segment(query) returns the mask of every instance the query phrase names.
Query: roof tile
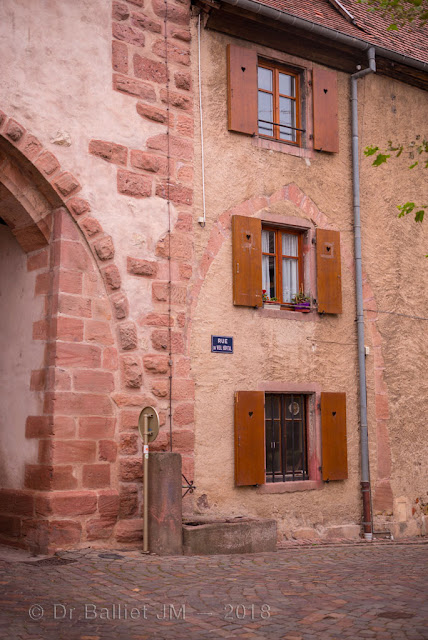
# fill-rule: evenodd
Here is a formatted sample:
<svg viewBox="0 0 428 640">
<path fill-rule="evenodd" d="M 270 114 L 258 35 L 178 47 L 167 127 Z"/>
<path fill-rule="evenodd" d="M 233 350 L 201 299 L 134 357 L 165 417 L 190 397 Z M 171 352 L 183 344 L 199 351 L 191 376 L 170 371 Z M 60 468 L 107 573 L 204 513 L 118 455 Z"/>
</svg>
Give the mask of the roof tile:
<svg viewBox="0 0 428 640">
<path fill-rule="evenodd" d="M 304 19 L 365 41 L 370 43 L 423 62 L 428 62 L 428 26 L 418 28 L 412 25 L 401 27 L 396 31 L 388 31 L 387 29 L 392 20 L 385 17 L 378 11 L 371 11 L 364 5 L 352 0 L 340 0 L 342 5 L 350 12 L 355 19 L 355 25 L 350 22 L 327 0 L 264 0 L 259 3 L 272 7 L 288 14 Z"/>
</svg>

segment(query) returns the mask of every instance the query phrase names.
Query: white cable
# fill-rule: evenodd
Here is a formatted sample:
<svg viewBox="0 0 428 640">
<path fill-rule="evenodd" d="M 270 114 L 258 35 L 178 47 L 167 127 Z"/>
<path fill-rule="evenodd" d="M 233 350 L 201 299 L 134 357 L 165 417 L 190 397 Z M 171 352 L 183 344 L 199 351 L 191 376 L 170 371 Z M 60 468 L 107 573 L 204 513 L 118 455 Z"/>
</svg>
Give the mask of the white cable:
<svg viewBox="0 0 428 640">
<path fill-rule="evenodd" d="M 202 98 L 201 87 L 201 15 L 199 12 L 198 21 L 198 69 L 199 91 L 199 100 L 200 122 L 201 148 L 201 157 L 202 179 L 202 187 L 203 209 L 203 219 L 202 226 L 205 226 L 206 220 L 205 190 L 205 180 L 204 157 L 204 147 L 203 124 Z"/>
</svg>

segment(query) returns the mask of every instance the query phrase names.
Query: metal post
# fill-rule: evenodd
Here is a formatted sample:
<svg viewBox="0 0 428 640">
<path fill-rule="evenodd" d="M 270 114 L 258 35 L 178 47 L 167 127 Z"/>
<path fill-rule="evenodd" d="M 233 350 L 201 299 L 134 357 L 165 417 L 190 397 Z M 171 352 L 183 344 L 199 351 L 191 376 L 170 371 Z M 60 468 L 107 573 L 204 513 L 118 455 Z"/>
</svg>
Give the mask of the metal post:
<svg viewBox="0 0 428 640">
<path fill-rule="evenodd" d="M 140 413 L 138 421 L 138 428 L 140 436 L 143 441 L 143 552 L 147 553 L 149 550 L 149 537 L 148 514 L 149 510 L 148 506 L 149 496 L 149 443 L 155 440 L 159 432 L 159 416 L 155 408 L 151 406 L 146 406 Z M 150 420 L 150 429 L 149 427 Z"/>
<path fill-rule="evenodd" d="M 149 417 L 154 417 L 147 414 L 144 415 L 143 446 L 143 477 L 144 481 L 143 488 L 143 552 L 149 552 L 148 527 L 148 496 L 149 482 L 148 473 L 149 451 L 148 439 L 149 433 Z"/>
</svg>

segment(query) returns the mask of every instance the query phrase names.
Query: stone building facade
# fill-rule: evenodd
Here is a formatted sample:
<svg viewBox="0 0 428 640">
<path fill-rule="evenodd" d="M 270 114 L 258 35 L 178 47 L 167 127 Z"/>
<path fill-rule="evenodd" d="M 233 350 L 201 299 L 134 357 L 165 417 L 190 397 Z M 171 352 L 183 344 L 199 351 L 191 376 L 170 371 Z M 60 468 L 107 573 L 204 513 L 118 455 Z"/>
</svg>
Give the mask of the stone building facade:
<svg viewBox="0 0 428 640">
<path fill-rule="evenodd" d="M 1 5 L 2 87 L 0 122 L 1 361 L 0 504 L 1 542 L 40 551 L 82 546 L 140 546 L 142 534 L 142 452 L 136 424 L 142 407 L 153 404 L 159 412 L 161 429 L 152 449 L 178 451 L 182 456 L 184 474 L 197 488 L 183 500 L 184 512 L 212 517 L 247 515 L 276 518 L 280 538 L 358 537 L 361 533 L 360 412 L 356 311 L 350 75 L 367 64 L 367 49 L 374 45 L 379 70 L 358 81 L 362 257 L 369 456 L 374 529 L 404 536 L 425 534 L 428 497 L 425 430 L 428 293 L 426 271 L 427 227 L 395 216 L 396 202 L 427 197 L 423 171 L 418 167 L 409 172 L 407 157 L 374 170 L 360 151 L 368 144 L 386 145 L 389 139 L 407 142 L 425 131 L 427 103 L 426 35 L 386 34 L 385 25 L 354 2 L 343 2 L 354 22 L 328 0 L 295 3 L 281 0 L 278 13 L 298 22 L 281 22 L 276 14 L 257 15 L 258 3 L 231 4 L 174 0 L 136 0 L 48 3 L 35 10 L 34 3 L 5 1 Z M 260 122 L 256 93 L 270 95 L 282 119 L 281 99 L 288 100 L 287 120 Z M 233 337 L 233 353 L 211 352 L 212 336 Z M 291 296 L 300 291 L 310 296 L 310 310 L 296 311 Z M 278 251 L 286 234 L 295 238 L 297 254 Z M 270 88 L 257 81 L 258 68 L 277 78 Z M 298 276 L 286 290 L 285 260 Z M 294 82 L 291 96 L 279 84 Z M 309 33 L 313 24 L 325 30 L 315 36 Z M 269 231 L 277 249 L 266 249 Z M 277 422 L 270 420 L 278 405 Z"/>
</svg>

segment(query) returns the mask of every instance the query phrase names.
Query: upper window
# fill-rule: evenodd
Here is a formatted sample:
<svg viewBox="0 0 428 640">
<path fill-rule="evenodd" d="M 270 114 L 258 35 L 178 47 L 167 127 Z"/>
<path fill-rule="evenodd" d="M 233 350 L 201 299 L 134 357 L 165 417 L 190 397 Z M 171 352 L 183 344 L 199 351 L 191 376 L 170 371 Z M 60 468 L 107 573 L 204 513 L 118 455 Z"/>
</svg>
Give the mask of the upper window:
<svg viewBox="0 0 428 640">
<path fill-rule="evenodd" d="M 262 227 L 262 285 L 264 301 L 277 301 L 284 304 L 291 304 L 296 295 L 303 290 L 302 234 L 291 230 L 277 229 Z"/>
<path fill-rule="evenodd" d="M 228 112 L 228 130 L 256 137 L 264 144 L 272 145 L 294 155 L 301 155 L 303 148 L 326 152 L 339 152 L 337 76 L 335 71 L 307 63 L 303 60 L 299 61 L 297 70 L 288 67 L 286 62 L 265 60 L 255 47 L 241 47 L 230 43 L 227 47 Z M 304 107 L 312 103 L 313 122 L 309 121 L 309 109 Z M 285 54 L 278 54 L 283 60 Z M 289 143 L 284 145 L 278 144 L 280 142 Z"/>
<path fill-rule="evenodd" d="M 259 61 L 258 70 L 258 129 L 259 135 L 295 144 L 300 146 L 300 125 L 299 76 L 283 67 Z"/>
</svg>

